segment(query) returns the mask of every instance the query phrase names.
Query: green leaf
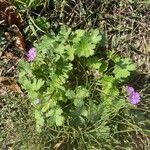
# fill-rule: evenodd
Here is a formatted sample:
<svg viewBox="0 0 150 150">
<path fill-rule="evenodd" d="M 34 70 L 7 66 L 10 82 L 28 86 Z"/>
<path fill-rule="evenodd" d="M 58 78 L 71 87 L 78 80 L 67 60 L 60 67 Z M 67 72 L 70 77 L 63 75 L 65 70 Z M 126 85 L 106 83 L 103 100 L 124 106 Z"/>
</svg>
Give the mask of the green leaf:
<svg viewBox="0 0 150 150">
<path fill-rule="evenodd" d="M 63 110 L 59 108 L 57 109 L 56 110 L 55 115 L 56 119 L 55 117 L 56 121 L 56 125 L 58 126 L 61 126 L 62 125 L 64 121 L 64 117 L 61 115 L 63 111 L 61 111 Z"/>
<path fill-rule="evenodd" d="M 22 76 L 19 80 L 22 85 L 23 88 L 28 91 L 29 90 L 31 89 L 31 80 L 29 80 L 25 75 L 23 78 Z"/>
<path fill-rule="evenodd" d="M 45 82 L 41 79 L 33 79 L 33 81 L 31 85 L 30 84 L 31 87 L 29 88 L 33 91 L 37 91 L 41 88 L 44 83 Z"/>
<path fill-rule="evenodd" d="M 38 132 L 41 132 L 41 129 L 44 125 L 44 119 L 40 111 L 36 110 L 35 109 L 34 116 L 35 114 L 36 124 L 36 128 Z"/>
<path fill-rule="evenodd" d="M 68 99 L 74 99 L 76 95 L 74 91 L 72 90 L 67 90 L 65 94 L 66 95 Z"/>
<path fill-rule="evenodd" d="M 102 40 L 102 35 L 100 35 L 100 33 L 98 29 L 94 29 L 96 30 L 91 30 L 90 37 L 91 35 L 91 41 L 95 44 L 96 44 Z"/>
<path fill-rule="evenodd" d="M 71 28 L 64 26 L 62 26 L 60 31 L 58 35 L 58 38 L 60 38 L 60 41 L 63 42 L 67 39 L 68 39 L 69 36 L 71 32 Z"/>
<path fill-rule="evenodd" d="M 101 39 L 101 35 L 100 37 L 98 30 L 92 30 L 89 32 L 85 32 L 81 30 L 77 31 L 76 32 L 76 36 L 73 41 L 73 46 L 76 50 L 75 49 L 75 54 L 80 57 L 85 56 L 83 57 L 87 57 L 86 58 L 93 55 L 94 54 L 94 50 L 96 46 Z"/>
<path fill-rule="evenodd" d="M 77 30 L 74 32 L 75 36 L 73 39 L 73 43 L 75 44 L 79 42 L 84 35 L 85 34 L 85 30 L 84 30 L 78 29 L 80 30 Z"/>
<path fill-rule="evenodd" d="M 101 63 L 97 57 L 92 57 L 88 59 L 87 62 L 87 67 L 88 67 L 93 70 L 99 70 L 99 69 L 101 65 Z"/>
<path fill-rule="evenodd" d="M 46 104 L 45 104 L 41 111 L 44 113 L 48 111 L 50 107 L 50 103 Z"/>
<path fill-rule="evenodd" d="M 102 98 L 105 105 L 110 106 L 114 103 L 112 103 L 119 95 L 119 91 L 117 87 L 115 82 L 115 78 L 113 76 L 109 76 L 105 75 L 101 81 L 102 85 Z"/>
<path fill-rule="evenodd" d="M 27 75 L 31 74 L 31 67 L 30 63 L 27 62 L 23 59 L 22 58 L 19 62 L 19 69 L 21 74 L 22 72 L 22 76 L 24 76 L 23 73 L 25 74 L 29 74 Z"/>
<path fill-rule="evenodd" d="M 32 98 L 30 99 L 34 100 L 38 98 L 38 93 L 36 91 L 28 90 L 28 94 L 29 98 Z"/>
<path fill-rule="evenodd" d="M 79 86 L 76 88 L 76 98 L 84 99 L 85 98 L 89 96 L 89 90 L 86 89 L 86 88 Z"/>
<path fill-rule="evenodd" d="M 74 48 L 70 46 L 70 47 L 67 48 L 67 53 L 68 57 L 67 55 L 68 60 L 73 61 L 74 60 L 74 56 L 75 50 Z"/>
<path fill-rule="evenodd" d="M 35 45 L 36 48 L 39 54 L 41 54 L 43 57 L 48 51 L 49 50 L 53 50 L 53 46 L 55 46 L 53 44 L 55 41 L 52 35 L 45 35 L 39 40 L 41 41 L 36 44 Z"/>
<path fill-rule="evenodd" d="M 116 79 L 127 78 L 130 74 L 131 71 L 135 70 L 135 66 L 131 61 L 131 59 L 127 58 L 125 59 L 120 59 L 120 60 L 116 62 L 113 72 L 115 76 Z"/>
<path fill-rule="evenodd" d="M 85 56 L 86 58 L 93 55 L 94 53 L 94 51 L 91 47 L 91 42 L 90 44 L 87 38 L 89 37 L 86 37 L 82 38 L 83 39 L 79 42 L 77 42 L 79 43 L 75 45 L 75 50 L 76 48 L 75 53 L 75 54 L 79 56 L 80 57 Z"/>
<path fill-rule="evenodd" d="M 89 96 L 89 90 L 88 90 L 85 88 L 80 86 L 76 88 L 76 95 L 74 99 L 74 104 L 75 106 L 79 106 L 83 105 L 84 102 L 82 101 Z"/>
<path fill-rule="evenodd" d="M 103 73 L 104 72 L 108 69 L 108 63 L 102 60 L 100 61 L 101 63 L 101 67 L 100 65 L 99 71 Z"/>
<path fill-rule="evenodd" d="M 54 114 L 54 109 L 52 109 L 46 113 L 46 117 L 49 118 L 47 117 L 52 117 Z"/>
<path fill-rule="evenodd" d="M 36 83 L 36 91 L 37 91 L 41 88 L 44 83 L 44 82 L 42 79 L 38 79 Z"/>
<path fill-rule="evenodd" d="M 62 125 L 64 121 L 64 117 L 62 115 L 63 112 L 61 108 L 55 108 L 51 109 L 47 114 L 46 112 L 46 117 L 49 118 L 49 124 L 52 125 L 56 124 L 57 126 L 61 126 Z"/>
<path fill-rule="evenodd" d="M 47 112 L 48 110 L 56 106 L 57 103 L 51 99 L 46 103 L 45 104 L 41 110 L 43 113 Z"/>
</svg>

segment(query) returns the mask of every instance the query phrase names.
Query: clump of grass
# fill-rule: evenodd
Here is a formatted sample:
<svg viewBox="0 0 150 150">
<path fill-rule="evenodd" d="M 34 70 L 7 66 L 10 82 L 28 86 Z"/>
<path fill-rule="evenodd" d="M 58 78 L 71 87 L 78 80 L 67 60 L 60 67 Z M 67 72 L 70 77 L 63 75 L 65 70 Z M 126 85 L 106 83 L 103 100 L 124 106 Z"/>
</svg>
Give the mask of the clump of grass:
<svg viewBox="0 0 150 150">
<path fill-rule="evenodd" d="M 39 150 L 48 149 L 60 149 L 71 150 L 80 148 L 81 149 L 111 149 L 109 150 L 116 149 L 120 150 L 129 149 L 141 149 L 148 150 L 150 145 L 149 144 L 149 139 L 148 122 L 147 117 L 148 113 L 148 109 L 141 109 L 131 110 L 131 112 L 128 112 L 128 109 L 124 109 L 119 112 L 116 116 L 114 116 L 109 120 L 102 122 L 99 120 L 92 125 L 87 125 L 81 128 L 77 127 L 76 128 L 69 124 L 65 125 L 67 126 L 49 128 L 51 127 L 45 126 L 44 130 L 40 134 L 36 132 L 35 127 L 35 123 L 33 118 L 30 114 L 30 107 L 25 100 L 19 97 L 15 97 L 11 96 L 12 97 L 1 97 L 2 101 L 1 104 L 2 108 L 1 115 L 1 119 L 0 117 L 1 123 L 0 125 L 1 129 L 1 133 L 0 142 L 1 148 L 7 147 L 7 148 L 11 147 L 13 149 L 35 149 Z M 111 133 L 114 133 L 109 135 L 107 129 L 108 131 L 111 126 Z M 103 126 L 106 122 L 109 128 Z M 137 118 L 139 120 L 135 122 Z M 147 119 L 147 125 L 145 124 Z M 96 134 L 99 132 L 99 135 Z M 99 136 L 99 138 L 96 137 Z"/>
</svg>

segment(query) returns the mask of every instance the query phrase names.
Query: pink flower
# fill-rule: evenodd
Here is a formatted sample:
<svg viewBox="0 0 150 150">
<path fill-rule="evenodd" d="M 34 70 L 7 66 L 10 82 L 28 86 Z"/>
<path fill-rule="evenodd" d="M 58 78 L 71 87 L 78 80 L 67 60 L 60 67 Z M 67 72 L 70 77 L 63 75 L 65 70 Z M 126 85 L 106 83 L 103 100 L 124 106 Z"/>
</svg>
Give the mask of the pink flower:
<svg viewBox="0 0 150 150">
<path fill-rule="evenodd" d="M 27 60 L 30 62 L 34 60 L 36 56 L 36 49 L 34 48 L 32 48 L 28 51 L 27 56 Z"/>
<path fill-rule="evenodd" d="M 127 89 L 128 99 L 131 103 L 131 104 L 135 105 L 139 103 L 141 99 L 141 97 L 139 93 L 135 91 L 135 89 L 133 87 L 127 86 Z"/>
</svg>

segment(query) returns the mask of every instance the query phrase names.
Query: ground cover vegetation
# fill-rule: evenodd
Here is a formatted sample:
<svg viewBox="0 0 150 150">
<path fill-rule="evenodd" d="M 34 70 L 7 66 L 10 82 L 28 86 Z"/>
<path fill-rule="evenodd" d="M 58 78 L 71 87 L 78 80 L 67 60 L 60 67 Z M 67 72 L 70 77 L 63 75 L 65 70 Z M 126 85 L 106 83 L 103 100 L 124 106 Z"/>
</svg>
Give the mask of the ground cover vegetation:
<svg viewBox="0 0 150 150">
<path fill-rule="evenodd" d="M 150 98 L 150 13 L 150 2 L 139 0 L 39 0 L 0 0 L 0 52 L 1 60 L 0 64 L 1 68 L 0 75 L 0 145 L 1 149 L 26 150 L 111 150 L 146 150 L 150 149 L 150 118 L 149 114 Z"/>
</svg>

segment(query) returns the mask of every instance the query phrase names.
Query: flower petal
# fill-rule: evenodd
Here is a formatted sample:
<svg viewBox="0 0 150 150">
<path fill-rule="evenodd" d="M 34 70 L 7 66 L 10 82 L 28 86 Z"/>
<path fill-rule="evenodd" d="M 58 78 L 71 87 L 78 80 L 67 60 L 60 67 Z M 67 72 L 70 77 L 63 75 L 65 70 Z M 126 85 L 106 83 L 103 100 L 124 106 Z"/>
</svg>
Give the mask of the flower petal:
<svg viewBox="0 0 150 150">
<path fill-rule="evenodd" d="M 30 62 L 34 60 L 36 56 L 36 49 L 34 48 L 32 48 L 28 51 L 27 56 L 27 60 Z"/>
</svg>

